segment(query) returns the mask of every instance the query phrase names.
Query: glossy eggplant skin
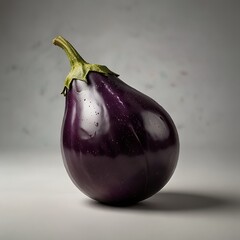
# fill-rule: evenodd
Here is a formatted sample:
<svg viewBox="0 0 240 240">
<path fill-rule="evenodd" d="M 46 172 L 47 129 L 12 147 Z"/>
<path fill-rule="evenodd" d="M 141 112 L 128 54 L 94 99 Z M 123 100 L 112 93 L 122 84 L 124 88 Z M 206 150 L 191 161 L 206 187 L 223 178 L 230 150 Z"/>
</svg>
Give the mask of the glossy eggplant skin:
<svg viewBox="0 0 240 240">
<path fill-rule="evenodd" d="M 76 186 L 84 193 L 91 198 L 106 204 L 117 205 L 123 205 L 132 204 L 145 199 L 156 193 L 168 182 L 174 171 L 177 163 L 179 152 L 179 140 L 176 128 L 168 113 L 157 103 L 152 99 L 123 82 L 117 77 L 113 75 L 106 76 L 103 74 L 95 72 L 89 72 L 87 82 L 79 80 L 73 80 L 70 87 L 66 95 L 66 105 L 62 128 L 61 139 L 61 148 L 65 166 L 70 177 Z"/>
</svg>

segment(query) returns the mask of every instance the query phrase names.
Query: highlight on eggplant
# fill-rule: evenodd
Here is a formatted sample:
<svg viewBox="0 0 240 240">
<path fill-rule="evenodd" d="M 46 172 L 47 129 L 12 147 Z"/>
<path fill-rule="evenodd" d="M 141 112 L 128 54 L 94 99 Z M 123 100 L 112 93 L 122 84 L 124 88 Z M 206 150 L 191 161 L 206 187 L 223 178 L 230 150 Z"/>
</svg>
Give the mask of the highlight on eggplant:
<svg viewBox="0 0 240 240">
<path fill-rule="evenodd" d="M 61 151 L 65 167 L 72 181 L 81 191 L 94 200 L 111 205 L 124 205 L 133 204 L 148 198 L 164 187 L 171 177 L 176 167 L 179 154 L 179 137 L 173 121 L 168 113 L 153 99 L 131 87 L 119 79 L 119 75 L 113 72 L 103 65 L 91 64 L 85 61 L 67 40 L 60 36 L 54 39 L 53 43 L 64 50 L 69 60 L 71 69 L 66 78 L 63 92 L 66 102 L 61 134 Z"/>
</svg>

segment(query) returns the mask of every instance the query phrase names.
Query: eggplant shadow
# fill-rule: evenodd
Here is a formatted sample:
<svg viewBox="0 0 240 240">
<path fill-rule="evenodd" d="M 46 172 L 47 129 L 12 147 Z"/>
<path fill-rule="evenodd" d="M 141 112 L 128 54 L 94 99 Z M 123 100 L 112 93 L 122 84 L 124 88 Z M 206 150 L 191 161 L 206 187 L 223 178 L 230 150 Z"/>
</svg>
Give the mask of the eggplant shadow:
<svg viewBox="0 0 240 240">
<path fill-rule="evenodd" d="M 219 196 L 196 192 L 177 192 L 160 192 L 156 194 L 150 198 L 134 205 L 126 206 L 115 206 L 107 205 L 92 200 L 88 200 L 87 203 L 90 206 L 100 208 L 106 208 L 123 210 L 148 211 L 173 212 L 182 211 L 186 212 L 187 211 L 197 211 L 209 209 L 222 209 L 227 208 L 227 209 L 231 208 L 232 209 L 239 208 L 240 205 L 238 200 L 233 197 L 228 196 L 228 197 Z"/>
</svg>

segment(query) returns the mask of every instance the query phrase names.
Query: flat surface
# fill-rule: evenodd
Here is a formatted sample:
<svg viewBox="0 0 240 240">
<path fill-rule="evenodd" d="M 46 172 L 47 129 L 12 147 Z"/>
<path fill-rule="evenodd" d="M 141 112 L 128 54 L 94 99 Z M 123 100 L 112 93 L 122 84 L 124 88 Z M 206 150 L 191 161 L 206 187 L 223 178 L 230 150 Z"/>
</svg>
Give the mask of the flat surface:
<svg viewBox="0 0 240 240">
<path fill-rule="evenodd" d="M 60 154 L 52 152 L 42 154 L 37 152 L 28 153 L 24 152 L 12 153 L 5 152 L 0 154 L 0 239 L 7 240 L 69 239 L 99 240 L 126 239 L 150 240 L 159 239 L 225 239 L 240 239 L 240 194 L 239 155 L 229 151 L 220 152 L 201 149 L 181 154 L 180 160 L 174 176 L 163 190 L 151 198 L 134 206 L 122 208 L 111 207 L 99 204 L 83 195 L 71 182 L 64 168 Z"/>
</svg>

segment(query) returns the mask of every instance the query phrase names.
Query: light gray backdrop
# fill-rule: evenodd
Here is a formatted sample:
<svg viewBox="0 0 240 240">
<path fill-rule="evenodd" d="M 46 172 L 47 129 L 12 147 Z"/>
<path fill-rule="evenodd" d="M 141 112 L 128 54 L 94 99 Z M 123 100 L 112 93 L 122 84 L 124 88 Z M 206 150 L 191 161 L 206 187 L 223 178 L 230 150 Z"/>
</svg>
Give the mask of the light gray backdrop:
<svg viewBox="0 0 240 240">
<path fill-rule="evenodd" d="M 1 39 L 0 50 L 1 54 L 0 77 L 1 84 L 0 91 L 0 149 L 33 148 L 58 148 L 60 128 L 64 109 L 64 98 L 60 95 L 65 77 L 69 70 L 69 63 L 63 51 L 53 46 L 51 42 L 54 37 L 60 34 L 71 41 L 88 62 L 104 64 L 114 71 L 120 74 L 121 79 L 155 99 L 169 112 L 176 124 L 180 134 L 182 147 L 190 148 L 194 146 L 213 146 L 218 148 L 233 147 L 239 147 L 240 129 L 238 125 L 240 118 L 239 98 L 240 54 L 239 46 L 240 42 L 240 18 L 239 9 L 240 5 L 238 1 L 136 1 L 130 0 L 118 1 L 114 0 L 88 1 L 1 1 Z"/>
</svg>

